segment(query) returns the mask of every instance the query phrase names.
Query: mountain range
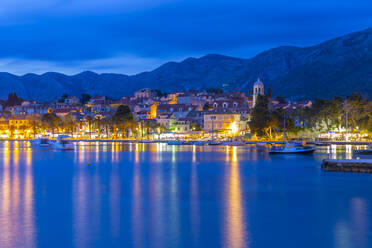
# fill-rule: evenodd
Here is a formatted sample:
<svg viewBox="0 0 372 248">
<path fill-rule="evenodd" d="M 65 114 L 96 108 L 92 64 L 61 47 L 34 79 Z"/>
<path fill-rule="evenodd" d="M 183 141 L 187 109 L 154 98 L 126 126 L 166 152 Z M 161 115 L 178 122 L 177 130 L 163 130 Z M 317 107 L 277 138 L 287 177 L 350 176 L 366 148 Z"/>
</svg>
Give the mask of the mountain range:
<svg viewBox="0 0 372 248">
<path fill-rule="evenodd" d="M 250 94 L 253 84 L 259 76 L 264 83 L 266 89 L 270 87 L 274 96 L 281 96 L 292 99 L 312 99 L 317 97 L 326 98 L 349 95 L 353 92 L 359 92 L 368 97 L 372 98 L 372 27 L 365 30 L 349 34 L 309 47 L 282 46 L 265 51 L 250 59 L 243 59 L 214 54 L 210 54 L 199 58 L 188 58 L 180 62 L 169 62 L 152 71 L 146 72 L 131 76 L 122 74 L 106 73 L 99 74 L 88 71 L 75 75 L 70 76 L 54 72 L 49 72 L 39 75 L 31 73 L 19 76 L 4 72 L 0 73 L 0 98 L 5 99 L 9 92 L 15 92 L 23 98 L 46 101 L 58 98 L 64 93 L 78 96 L 85 92 L 91 95 L 103 95 L 114 98 L 132 94 L 136 90 L 147 87 L 167 92 L 193 89 L 200 90 L 208 88 L 225 88 L 225 90 L 240 90 Z"/>
</svg>

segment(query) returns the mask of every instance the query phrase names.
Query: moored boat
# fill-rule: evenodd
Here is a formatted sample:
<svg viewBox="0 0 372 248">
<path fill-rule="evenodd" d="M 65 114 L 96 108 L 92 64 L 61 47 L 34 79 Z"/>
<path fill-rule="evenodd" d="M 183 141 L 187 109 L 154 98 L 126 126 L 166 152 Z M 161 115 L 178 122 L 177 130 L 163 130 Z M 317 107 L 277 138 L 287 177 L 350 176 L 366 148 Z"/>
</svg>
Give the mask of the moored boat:
<svg viewBox="0 0 372 248">
<path fill-rule="evenodd" d="M 288 143 L 286 142 L 285 123 L 285 115 L 284 117 L 284 121 L 283 138 L 284 146 L 278 147 L 273 147 L 269 152 L 269 154 L 312 154 L 315 150 L 315 148 L 311 146 L 309 146 L 303 145 L 297 142 L 298 143 Z"/>
<path fill-rule="evenodd" d="M 49 147 L 51 144 L 52 143 L 50 139 L 44 137 L 44 138 L 35 139 L 30 141 L 31 142 L 31 146 L 36 147 Z"/>
<path fill-rule="evenodd" d="M 74 150 L 74 146 L 71 141 L 67 140 L 66 138 L 70 137 L 66 135 L 59 135 L 56 142 L 52 143 L 51 147 L 54 149 L 59 150 Z"/>
<path fill-rule="evenodd" d="M 315 148 L 311 146 L 306 146 L 295 144 L 288 143 L 281 147 L 276 147 L 270 150 L 269 153 L 272 154 L 310 154 L 314 152 L 315 150 Z"/>
<path fill-rule="evenodd" d="M 195 141 L 193 144 L 193 145 L 202 146 L 206 144 L 208 142 L 204 141 Z"/>
<path fill-rule="evenodd" d="M 213 141 L 208 141 L 207 144 L 213 146 L 217 145 L 221 145 L 223 143 L 221 141 L 211 140 Z"/>
<path fill-rule="evenodd" d="M 331 144 L 327 142 L 314 142 L 314 145 L 319 146 L 330 146 Z"/>
<path fill-rule="evenodd" d="M 354 157 L 356 155 L 372 155 L 372 145 L 370 145 L 368 149 L 353 150 L 353 153 Z"/>
<path fill-rule="evenodd" d="M 236 146 L 243 146 L 245 143 L 242 141 L 225 141 L 221 143 L 223 144 L 221 145 Z"/>
<path fill-rule="evenodd" d="M 261 147 L 259 148 L 266 147 L 268 144 L 265 142 L 258 142 L 254 145 L 257 147 Z"/>
<path fill-rule="evenodd" d="M 185 144 L 185 142 L 181 140 L 171 140 L 166 142 L 168 143 L 166 144 L 171 145 L 181 145 Z"/>
</svg>

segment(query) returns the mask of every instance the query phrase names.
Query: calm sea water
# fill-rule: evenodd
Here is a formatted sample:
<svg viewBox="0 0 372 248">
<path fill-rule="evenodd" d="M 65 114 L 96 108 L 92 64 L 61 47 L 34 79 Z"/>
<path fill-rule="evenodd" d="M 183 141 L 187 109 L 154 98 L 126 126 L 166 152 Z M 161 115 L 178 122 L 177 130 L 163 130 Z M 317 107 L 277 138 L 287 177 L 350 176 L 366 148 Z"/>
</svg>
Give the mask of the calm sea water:
<svg viewBox="0 0 372 248">
<path fill-rule="evenodd" d="M 116 247 L 327 247 L 372 247 L 372 175 L 322 172 L 320 168 L 321 160 L 330 154 L 335 157 L 348 157 L 353 147 L 341 147 L 321 148 L 311 156 L 287 155 L 269 156 L 266 152 L 247 147 L 226 147 L 168 146 L 164 144 L 127 144 L 79 143 L 75 151 L 56 151 L 40 148 L 29 148 L 28 142 L 0 142 L 0 248 L 37 247 L 77 247 L 81 248 Z"/>
</svg>

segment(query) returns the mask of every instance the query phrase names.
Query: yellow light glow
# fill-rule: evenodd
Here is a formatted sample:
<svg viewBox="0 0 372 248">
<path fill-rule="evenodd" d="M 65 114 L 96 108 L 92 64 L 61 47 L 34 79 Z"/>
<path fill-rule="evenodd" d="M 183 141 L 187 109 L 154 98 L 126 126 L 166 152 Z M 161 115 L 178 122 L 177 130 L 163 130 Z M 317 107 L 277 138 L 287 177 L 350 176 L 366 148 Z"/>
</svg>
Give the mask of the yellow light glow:
<svg viewBox="0 0 372 248">
<path fill-rule="evenodd" d="M 235 134 L 238 132 L 238 128 L 236 122 L 234 122 L 232 123 L 230 128 L 232 133 Z"/>
</svg>

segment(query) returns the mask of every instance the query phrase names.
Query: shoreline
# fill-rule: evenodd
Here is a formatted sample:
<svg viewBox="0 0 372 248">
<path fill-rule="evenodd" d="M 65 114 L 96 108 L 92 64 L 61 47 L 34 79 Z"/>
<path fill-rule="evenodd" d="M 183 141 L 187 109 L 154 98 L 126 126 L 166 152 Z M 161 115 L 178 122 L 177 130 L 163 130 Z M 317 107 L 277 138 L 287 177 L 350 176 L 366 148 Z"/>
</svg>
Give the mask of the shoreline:
<svg viewBox="0 0 372 248">
<path fill-rule="evenodd" d="M 129 139 L 117 139 L 113 140 L 109 139 L 68 139 L 72 142 L 104 142 L 108 143 L 112 142 L 125 143 L 165 143 L 172 140 L 169 139 L 165 140 L 148 140 L 144 139 L 140 140 L 133 139 L 127 140 Z M 371 145 L 372 141 L 308 141 L 310 142 L 306 142 L 306 144 L 313 144 L 318 143 L 322 144 L 341 145 Z M 258 144 L 256 143 L 265 144 L 282 144 L 285 142 L 281 141 L 242 141 L 246 144 Z M 2 141 L 30 141 L 34 139 L 0 139 L 0 143 Z M 198 141 L 207 142 L 209 141 L 203 140 L 191 140 L 194 141 Z M 291 141 L 294 142 L 302 142 L 300 141 Z"/>
</svg>

